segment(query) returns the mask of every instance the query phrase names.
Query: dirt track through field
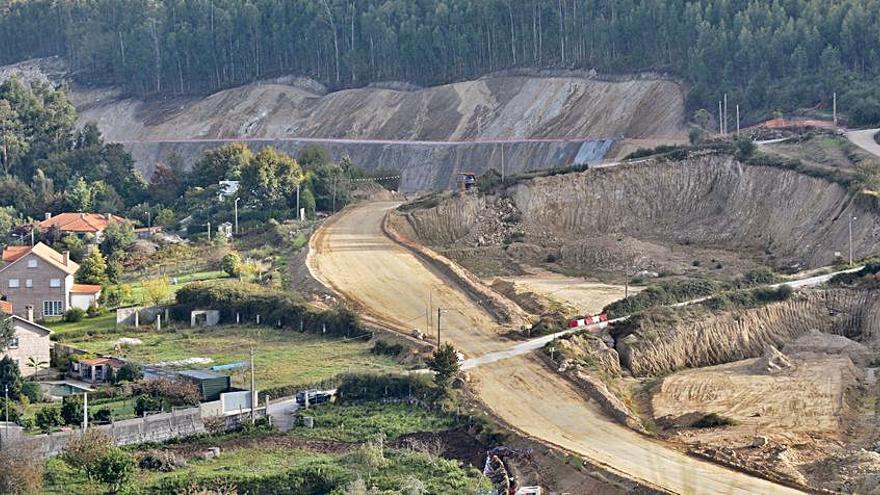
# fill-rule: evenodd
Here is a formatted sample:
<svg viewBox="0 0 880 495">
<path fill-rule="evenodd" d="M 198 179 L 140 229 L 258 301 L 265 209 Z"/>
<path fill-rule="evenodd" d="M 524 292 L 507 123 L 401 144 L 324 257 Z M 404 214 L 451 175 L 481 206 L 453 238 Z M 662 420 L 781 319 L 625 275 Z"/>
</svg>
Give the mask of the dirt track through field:
<svg viewBox="0 0 880 495">
<path fill-rule="evenodd" d="M 681 494 L 791 494 L 800 492 L 698 460 L 646 438 L 607 418 L 595 403 L 585 399 L 576 388 L 533 358 L 522 356 L 479 367 L 471 371 L 478 392 L 487 406 L 517 430 L 581 455 L 596 464 L 650 486 Z M 398 203 L 367 203 L 348 209 L 326 224 L 312 239 L 308 263 L 311 271 L 321 281 L 355 303 L 373 318 L 401 331 L 425 327 L 425 316 L 429 289 L 433 292 L 432 305 L 456 309 L 442 315 L 442 338 L 452 342 L 468 357 L 476 356 L 510 347 L 498 336 L 498 327 L 486 312 L 443 277 L 423 264 L 407 250 L 388 239 L 380 229 L 384 214 Z"/>
</svg>

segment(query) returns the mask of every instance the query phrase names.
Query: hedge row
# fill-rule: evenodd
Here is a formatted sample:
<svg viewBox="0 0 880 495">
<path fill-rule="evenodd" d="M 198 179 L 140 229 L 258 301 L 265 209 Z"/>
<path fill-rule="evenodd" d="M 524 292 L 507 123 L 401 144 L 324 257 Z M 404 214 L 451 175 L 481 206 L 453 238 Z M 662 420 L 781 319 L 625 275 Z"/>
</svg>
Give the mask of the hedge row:
<svg viewBox="0 0 880 495">
<path fill-rule="evenodd" d="M 191 283 L 181 288 L 176 294 L 176 304 L 172 309 L 172 316 L 177 320 L 188 321 L 192 310 L 219 310 L 221 323 L 235 323 L 237 314 L 242 322 L 255 322 L 259 314 L 261 324 L 270 325 L 313 333 L 324 333 L 331 336 L 342 337 L 362 337 L 371 334 L 362 324 L 356 313 L 343 307 L 322 311 L 314 309 L 297 296 L 268 290 L 258 285 L 239 282 L 222 280 Z"/>
</svg>

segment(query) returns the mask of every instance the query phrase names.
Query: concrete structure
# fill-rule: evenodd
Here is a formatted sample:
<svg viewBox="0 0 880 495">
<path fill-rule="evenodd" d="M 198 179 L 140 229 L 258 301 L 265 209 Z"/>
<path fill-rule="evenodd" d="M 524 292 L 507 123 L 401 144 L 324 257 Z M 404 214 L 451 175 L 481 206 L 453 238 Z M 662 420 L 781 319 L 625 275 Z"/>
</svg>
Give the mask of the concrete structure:
<svg viewBox="0 0 880 495">
<path fill-rule="evenodd" d="M 50 360 L 50 350 L 51 344 L 50 340 L 51 330 L 33 322 L 18 316 L 10 316 L 2 315 L 3 319 L 10 317 L 15 330 L 15 336 L 12 343 L 5 349 L 0 349 L 0 358 L 8 356 L 18 364 L 21 374 L 26 377 L 35 374 L 37 370 L 26 365 L 32 358 L 34 362 L 43 363 L 47 366 Z"/>
<path fill-rule="evenodd" d="M 38 224 L 41 231 L 45 232 L 54 227 L 64 233 L 70 233 L 81 237 L 87 234 L 91 234 L 95 236 L 95 241 L 100 242 L 104 230 L 111 224 L 117 224 L 132 223 L 128 219 L 110 214 L 85 213 L 81 212 L 65 212 L 54 216 L 50 213 L 46 213 L 45 219 Z"/>
<path fill-rule="evenodd" d="M 111 382 L 114 375 L 126 362 L 110 357 L 96 358 L 81 359 L 76 362 L 71 362 L 68 374 L 74 378 L 92 384 L 106 383 Z"/>
<path fill-rule="evenodd" d="M 217 228 L 217 235 L 226 237 L 227 239 L 232 238 L 233 234 L 233 224 L 230 222 L 225 222 L 220 224 Z"/>
<path fill-rule="evenodd" d="M 74 275 L 79 268 L 78 264 L 69 259 L 69 252 L 60 253 L 41 242 L 33 246 L 9 246 L 3 252 L 2 258 L 5 263 L 0 270 L 0 291 L 7 302 L 11 303 L 16 315 L 27 318 L 30 308 L 37 319 L 60 316 L 71 307 L 71 295 L 74 288 Z M 96 298 L 96 293 L 90 288 L 83 289 L 91 294 L 78 293 L 77 303 L 83 302 L 90 297 Z"/>
<path fill-rule="evenodd" d="M 195 310 L 191 312 L 191 327 L 202 326 L 216 326 L 220 320 L 220 310 Z"/>
</svg>

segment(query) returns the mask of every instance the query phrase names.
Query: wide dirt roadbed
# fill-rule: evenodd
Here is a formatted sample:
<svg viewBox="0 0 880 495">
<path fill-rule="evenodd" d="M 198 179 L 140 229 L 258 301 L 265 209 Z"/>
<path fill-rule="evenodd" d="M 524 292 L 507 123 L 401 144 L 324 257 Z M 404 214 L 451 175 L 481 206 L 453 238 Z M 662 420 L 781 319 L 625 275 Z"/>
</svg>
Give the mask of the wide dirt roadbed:
<svg viewBox="0 0 880 495">
<path fill-rule="evenodd" d="M 559 446 L 587 458 L 593 463 L 651 486 L 682 494 L 792 494 L 800 492 L 693 458 L 640 435 L 608 419 L 595 404 L 585 399 L 574 386 L 532 358 L 520 357 L 473 369 L 471 373 L 481 398 L 491 410 L 521 432 Z M 424 328 L 428 291 L 433 290 L 433 306 L 456 308 L 443 316 L 443 340 L 449 340 L 470 357 L 512 346 L 498 337 L 497 326 L 487 313 L 441 276 L 428 268 L 407 250 L 388 239 L 381 230 L 381 222 L 386 212 L 398 203 L 367 203 L 347 209 L 313 236 L 308 265 L 316 277 L 357 304 L 375 318 L 403 331 L 413 328 Z"/>
</svg>

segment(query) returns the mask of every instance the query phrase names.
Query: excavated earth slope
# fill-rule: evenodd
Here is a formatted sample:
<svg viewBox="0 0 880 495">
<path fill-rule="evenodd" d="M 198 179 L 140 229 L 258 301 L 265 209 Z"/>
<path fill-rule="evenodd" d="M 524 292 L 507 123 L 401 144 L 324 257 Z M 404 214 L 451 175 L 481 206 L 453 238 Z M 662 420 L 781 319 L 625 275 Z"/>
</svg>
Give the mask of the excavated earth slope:
<svg viewBox="0 0 880 495">
<path fill-rule="evenodd" d="M 786 345 L 815 330 L 838 335 L 873 345 L 879 344 L 877 333 L 878 316 L 880 316 L 880 295 L 875 291 L 839 289 L 830 289 L 797 294 L 787 301 L 745 310 L 727 311 L 708 316 L 705 309 L 680 308 L 664 310 L 667 314 L 655 319 L 649 316 L 637 317 L 618 331 L 615 347 L 620 357 L 621 364 L 636 376 L 655 376 L 686 368 L 695 368 L 732 362 L 762 356 L 769 345 L 786 350 Z"/>
<path fill-rule="evenodd" d="M 217 146 L 227 139 L 248 139 L 257 147 L 272 145 L 292 153 L 310 142 L 299 138 L 372 140 L 374 142 L 322 142 L 336 159 L 346 154 L 363 167 L 402 170 L 404 190 L 443 188 L 453 184 L 456 171 L 482 172 L 491 167 L 501 168 L 501 148 L 498 142 L 515 139 L 504 146 L 505 167 L 509 173 L 603 159 L 616 143 L 619 150 L 625 149 L 624 137 L 649 146 L 654 139 L 680 141 L 684 136 L 684 94 L 678 82 L 646 77 L 611 82 L 586 74 L 551 76 L 536 73 L 532 75 L 501 74 L 432 88 L 416 89 L 400 83 L 328 93 L 319 83 L 304 78 L 286 77 L 225 90 L 206 97 L 145 101 L 125 96 L 111 88 L 84 88 L 71 83 L 71 97 L 83 122 L 95 121 L 107 139 L 124 143 L 147 174 L 157 162 L 174 153 L 191 163 L 203 150 Z M 62 60 L 42 59 L 0 68 L 0 79 L 17 72 L 31 79 L 63 80 L 66 76 Z M 573 138 L 558 142 L 527 142 L 531 138 Z M 478 143 L 447 143 L 462 140 Z M 401 140 L 418 142 L 401 144 Z"/>
<path fill-rule="evenodd" d="M 499 198 L 469 195 L 442 198 L 411 207 L 403 214 L 412 232 L 421 241 L 441 249 L 457 246 L 483 247 L 508 243 L 507 255 L 538 261 L 551 254 L 564 266 L 585 272 L 596 270 L 654 269 L 675 252 L 704 248 L 773 265 L 778 268 L 798 268 L 822 266 L 833 262 L 836 254 L 847 250 L 849 217 L 857 217 L 852 239 L 855 258 L 875 253 L 880 229 L 880 210 L 874 197 L 850 194 L 843 186 L 788 170 L 762 166 L 743 165 L 728 155 L 705 155 L 678 162 L 658 161 L 531 179 L 507 188 Z"/>
</svg>

